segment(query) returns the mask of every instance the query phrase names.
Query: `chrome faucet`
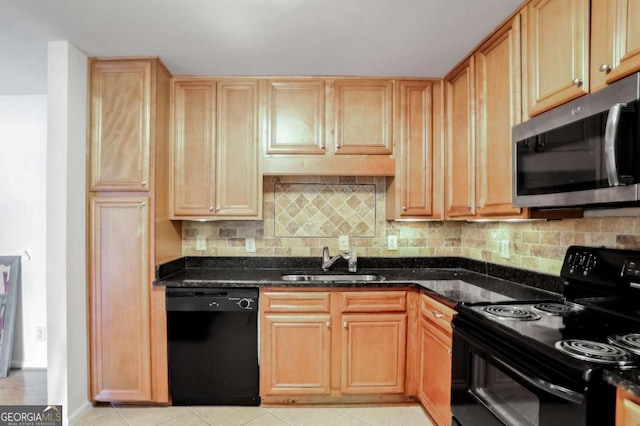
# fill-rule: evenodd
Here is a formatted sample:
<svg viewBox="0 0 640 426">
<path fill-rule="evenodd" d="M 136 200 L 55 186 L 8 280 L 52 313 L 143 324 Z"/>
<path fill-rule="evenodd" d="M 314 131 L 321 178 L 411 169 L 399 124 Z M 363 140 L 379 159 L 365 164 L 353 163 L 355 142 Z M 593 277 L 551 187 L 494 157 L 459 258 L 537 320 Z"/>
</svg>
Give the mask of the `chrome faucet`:
<svg viewBox="0 0 640 426">
<path fill-rule="evenodd" d="M 355 254 L 349 251 L 338 254 L 332 257 L 329 254 L 329 247 L 325 246 L 322 253 L 322 270 L 327 271 L 335 262 L 341 258 L 346 259 L 349 263 L 349 272 L 357 272 L 357 267 Z"/>
</svg>

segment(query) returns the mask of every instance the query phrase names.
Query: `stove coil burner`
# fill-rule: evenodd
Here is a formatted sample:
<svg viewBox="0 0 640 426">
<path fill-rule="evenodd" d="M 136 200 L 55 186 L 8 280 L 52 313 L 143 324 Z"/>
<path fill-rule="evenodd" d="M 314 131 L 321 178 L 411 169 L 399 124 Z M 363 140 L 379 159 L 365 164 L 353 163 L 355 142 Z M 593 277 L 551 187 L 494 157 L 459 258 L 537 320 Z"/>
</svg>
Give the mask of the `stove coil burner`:
<svg viewBox="0 0 640 426">
<path fill-rule="evenodd" d="M 637 355 L 640 355 L 640 334 L 636 333 L 628 333 L 626 334 L 619 334 L 610 336 L 606 339 L 611 343 Z"/>
<path fill-rule="evenodd" d="M 483 308 L 483 311 L 488 314 L 503 320 L 513 320 L 526 321 L 537 320 L 541 318 L 539 315 L 527 309 L 509 305 L 491 305 Z"/>
<path fill-rule="evenodd" d="M 574 357 L 582 360 L 604 364 L 616 364 L 622 366 L 634 363 L 637 359 L 635 355 L 617 346 L 604 343 L 578 339 L 559 340 L 555 344 L 555 348 Z"/>
<path fill-rule="evenodd" d="M 568 315 L 576 310 L 567 305 L 559 303 L 540 303 L 532 306 L 532 309 L 536 311 L 550 315 L 559 316 Z"/>
</svg>

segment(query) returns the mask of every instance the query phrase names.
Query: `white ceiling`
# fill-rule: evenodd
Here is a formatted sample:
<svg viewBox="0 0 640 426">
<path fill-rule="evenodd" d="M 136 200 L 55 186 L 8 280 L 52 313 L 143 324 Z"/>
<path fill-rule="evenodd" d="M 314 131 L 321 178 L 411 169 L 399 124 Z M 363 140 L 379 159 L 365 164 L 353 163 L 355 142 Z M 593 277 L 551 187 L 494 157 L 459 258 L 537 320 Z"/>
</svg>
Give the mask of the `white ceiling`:
<svg viewBox="0 0 640 426">
<path fill-rule="evenodd" d="M 160 56 L 174 75 L 348 75 L 441 77 L 521 4 L 523 0 L 0 0 L 0 94 L 46 94 L 46 41 L 68 40 L 89 56 Z"/>
</svg>

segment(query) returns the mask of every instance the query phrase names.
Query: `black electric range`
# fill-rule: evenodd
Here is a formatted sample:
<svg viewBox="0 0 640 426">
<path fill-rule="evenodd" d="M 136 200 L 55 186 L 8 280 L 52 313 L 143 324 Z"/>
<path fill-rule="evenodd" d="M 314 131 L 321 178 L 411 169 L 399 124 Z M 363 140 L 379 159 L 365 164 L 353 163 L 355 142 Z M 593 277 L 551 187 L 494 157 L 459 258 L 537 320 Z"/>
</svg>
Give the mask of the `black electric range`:
<svg viewBox="0 0 640 426">
<path fill-rule="evenodd" d="M 615 424 L 615 389 L 602 379 L 605 369 L 621 369 L 640 368 L 640 252 L 573 246 L 567 250 L 561 273 L 566 280 L 563 301 L 520 301 L 458 305 L 458 314 L 453 322 L 452 403 L 453 424 L 465 426 L 518 425 L 536 426 L 571 425 L 605 426 Z"/>
</svg>

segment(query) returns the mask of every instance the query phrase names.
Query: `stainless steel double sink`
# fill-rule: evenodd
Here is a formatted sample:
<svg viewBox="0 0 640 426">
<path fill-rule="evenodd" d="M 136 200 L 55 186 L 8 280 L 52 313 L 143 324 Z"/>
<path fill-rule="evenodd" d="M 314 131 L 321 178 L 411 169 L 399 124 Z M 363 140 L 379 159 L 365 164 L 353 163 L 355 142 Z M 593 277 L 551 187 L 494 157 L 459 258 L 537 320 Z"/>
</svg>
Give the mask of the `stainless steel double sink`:
<svg viewBox="0 0 640 426">
<path fill-rule="evenodd" d="M 375 274 L 282 274 L 282 279 L 286 281 L 295 281 L 318 282 L 337 282 L 341 281 L 348 282 L 357 282 L 361 281 L 365 282 L 378 281 L 383 281 L 385 277 Z"/>
</svg>

